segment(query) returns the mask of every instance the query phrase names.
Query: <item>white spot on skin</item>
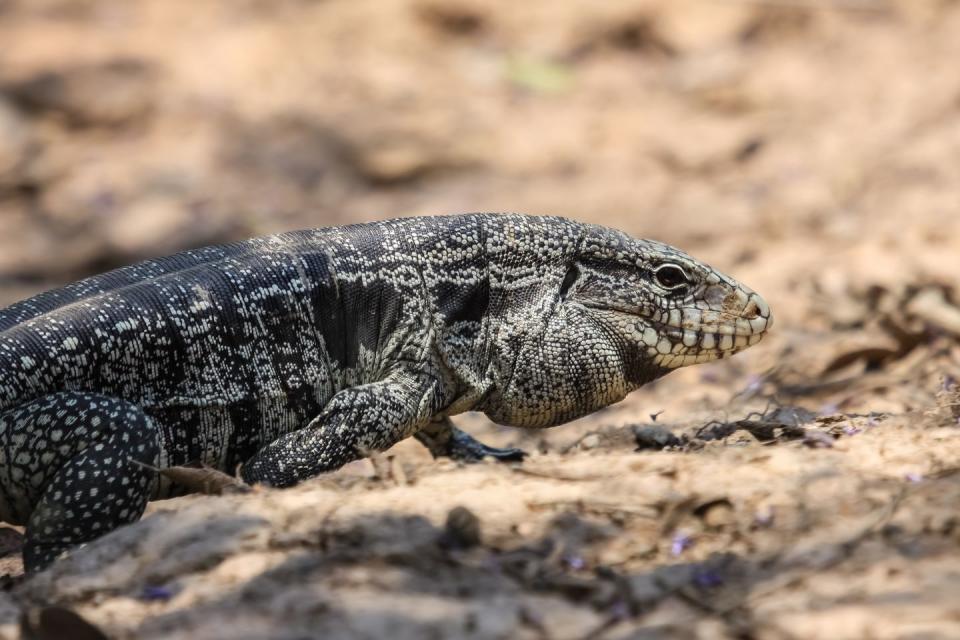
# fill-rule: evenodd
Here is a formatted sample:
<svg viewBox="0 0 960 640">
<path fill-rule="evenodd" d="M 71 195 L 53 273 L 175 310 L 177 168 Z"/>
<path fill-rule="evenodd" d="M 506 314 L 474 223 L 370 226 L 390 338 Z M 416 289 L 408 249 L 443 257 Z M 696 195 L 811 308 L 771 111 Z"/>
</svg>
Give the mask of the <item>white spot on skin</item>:
<svg viewBox="0 0 960 640">
<path fill-rule="evenodd" d="M 62 345 L 64 349 L 72 351 L 76 349 L 79 344 L 79 340 L 75 337 L 68 337 L 63 341 Z"/>
<path fill-rule="evenodd" d="M 133 318 L 128 320 L 120 321 L 114 327 L 117 332 L 121 332 L 134 329 L 136 326 L 136 322 Z"/>
</svg>

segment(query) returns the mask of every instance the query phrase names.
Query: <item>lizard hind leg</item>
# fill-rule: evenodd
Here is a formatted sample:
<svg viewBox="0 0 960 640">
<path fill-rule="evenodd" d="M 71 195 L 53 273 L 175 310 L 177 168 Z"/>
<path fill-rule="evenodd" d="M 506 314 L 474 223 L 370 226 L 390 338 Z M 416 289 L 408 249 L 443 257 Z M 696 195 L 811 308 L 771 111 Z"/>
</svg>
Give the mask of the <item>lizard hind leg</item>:
<svg viewBox="0 0 960 640">
<path fill-rule="evenodd" d="M 159 433 L 147 415 L 138 407 L 126 401 L 93 393 L 65 392 L 46 396 L 7 411 L 0 418 L 0 487 L 4 520 L 26 523 L 26 539 L 23 553 L 25 568 L 29 573 L 44 568 L 64 552 L 141 517 L 156 480 L 156 473 L 144 464 L 157 467 L 160 450 Z"/>
</svg>

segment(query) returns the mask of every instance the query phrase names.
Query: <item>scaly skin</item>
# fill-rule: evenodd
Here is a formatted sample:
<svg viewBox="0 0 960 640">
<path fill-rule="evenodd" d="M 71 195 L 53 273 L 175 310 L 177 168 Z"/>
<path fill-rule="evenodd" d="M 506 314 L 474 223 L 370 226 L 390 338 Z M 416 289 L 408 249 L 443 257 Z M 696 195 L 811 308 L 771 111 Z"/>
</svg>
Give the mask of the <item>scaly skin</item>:
<svg viewBox="0 0 960 640">
<path fill-rule="evenodd" d="M 41 568 L 67 549 L 140 517 L 146 501 L 179 492 L 150 469 L 199 462 L 233 473 L 239 465 L 244 480 L 285 487 L 416 435 L 436 456 L 521 458 L 522 451 L 489 449 L 451 426 L 448 417 L 467 410 L 481 411 L 497 422 L 520 427 L 550 427 L 600 409 L 674 368 L 727 356 L 757 342 L 772 323 L 768 307 L 758 295 L 672 247 L 560 218 L 483 214 L 416 218 L 297 232 L 187 252 L 111 272 L 27 300 L 0 311 L 0 519 L 27 526 L 25 561 L 29 571 Z"/>
</svg>

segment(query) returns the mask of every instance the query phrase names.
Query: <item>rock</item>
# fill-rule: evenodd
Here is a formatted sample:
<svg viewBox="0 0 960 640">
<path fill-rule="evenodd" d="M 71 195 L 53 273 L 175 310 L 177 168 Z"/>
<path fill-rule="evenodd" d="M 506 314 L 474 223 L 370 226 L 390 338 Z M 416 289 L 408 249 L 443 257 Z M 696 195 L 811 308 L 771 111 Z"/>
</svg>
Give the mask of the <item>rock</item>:
<svg viewBox="0 0 960 640">
<path fill-rule="evenodd" d="M 690 564 L 675 564 L 662 566 L 656 569 L 653 574 L 653 579 L 660 588 L 667 592 L 674 592 L 693 583 L 694 576 L 697 566 Z"/>
<path fill-rule="evenodd" d="M 597 448 L 600 444 L 600 439 L 599 434 L 593 433 L 585 436 L 581 439 L 580 443 L 580 447 L 587 450 Z"/>
<path fill-rule="evenodd" d="M 719 501 L 709 506 L 703 515 L 703 521 L 708 527 L 717 529 L 726 527 L 735 523 L 735 513 L 731 503 L 724 501 Z"/>
<path fill-rule="evenodd" d="M 658 583 L 657 580 L 653 574 L 647 573 L 628 577 L 626 581 L 628 597 L 634 610 L 641 611 L 648 610 L 668 594 L 664 590 Z"/>
<path fill-rule="evenodd" d="M 649 425 L 637 425 L 633 427 L 633 431 L 638 451 L 643 450 L 661 450 L 670 446 L 680 446 L 684 442 L 664 427 Z"/>
<path fill-rule="evenodd" d="M 455 549 L 465 549 L 473 547 L 479 544 L 481 539 L 481 524 L 479 518 L 470 510 L 461 506 L 452 509 L 448 514 L 440 542 L 442 546 Z"/>
</svg>

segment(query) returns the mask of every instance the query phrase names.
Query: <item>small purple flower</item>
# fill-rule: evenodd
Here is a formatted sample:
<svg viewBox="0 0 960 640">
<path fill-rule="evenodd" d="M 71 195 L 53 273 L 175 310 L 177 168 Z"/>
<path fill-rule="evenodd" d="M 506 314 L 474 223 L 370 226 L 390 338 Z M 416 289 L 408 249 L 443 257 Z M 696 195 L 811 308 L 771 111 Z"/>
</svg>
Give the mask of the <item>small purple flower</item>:
<svg viewBox="0 0 960 640">
<path fill-rule="evenodd" d="M 685 551 L 693 546 L 694 542 L 691 536 L 683 532 L 678 532 L 674 534 L 671 543 L 671 555 L 675 557 L 679 556 Z"/>
<path fill-rule="evenodd" d="M 875 416 L 871 415 L 872 416 L 869 416 L 867 420 L 866 425 L 868 428 L 872 428 L 878 426 L 879 426 L 880 423 Z"/>
<path fill-rule="evenodd" d="M 758 375 L 753 375 L 748 378 L 748 382 L 742 393 L 753 394 L 757 393 L 762 389 L 763 383 L 763 378 Z"/>
<path fill-rule="evenodd" d="M 923 475 L 919 473 L 914 472 L 910 472 L 905 475 L 905 479 L 909 482 L 914 483 L 918 483 L 923 481 Z"/>
<path fill-rule="evenodd" d="M 946 374 L 943 379 L 942 384 L 942 391 L 950 391 L 954 389 L 957 385 L 957 381 L 951 374 Z"/>
<path fill-rule="evenodd" d="M 772 507 L 768 507 L 755 513 L 753 523 L 760 528 L 766 528 L 773 525 L 775 517 L 774 509 Z"/>
<path fill-rule="evenodd" d="M 160 586 L 145 586 L 139 595 L 139 599 L 146 601 L 165 601 L 171 599 L 175 594 L 174 590 L 168 587 Z"/>
<path fill-rule="evenodd" d="M 844 435 L 851 436 L 861 433 L 862 429 L 854 427 L 855 426 L 849 425 L 843 428 Z"/>
<path fill-rule="evenodd" d="M 621 599 L 617 599 L 610 607 L 609 613 L 612 619 L 622 620 L 629 617 L 630 611 L 626 602 Z"/>
<path fill-rule="evenodd" d="M 724 578 L 720 573 L 712 569 L 704 567 L 700 567 L 695 570 L 693 577 L 693 581 L 698 587 L 706 589 L 718 587 L 724 583 Z"/>
<path fill-rule="evenodd" d="M 586 563 L 582 556 L 575 555 L 568 555 L 563 557 L 563 561 L 566 565 L 569 568 L 576 571 L 582 570 L 586 565 Z"/>
<path fill-rule="evenodd" d="M 720 377 L 719 373 L 715 367 L 702 367 L 700 373 L 701 373 L 700 377 L 702 382 L 709 383 L 716 383 L 720 381 Z"/>
</svg>

